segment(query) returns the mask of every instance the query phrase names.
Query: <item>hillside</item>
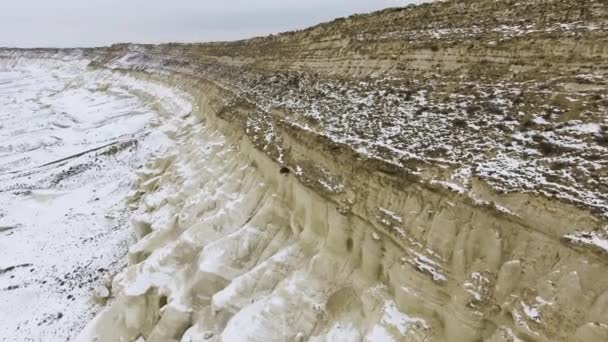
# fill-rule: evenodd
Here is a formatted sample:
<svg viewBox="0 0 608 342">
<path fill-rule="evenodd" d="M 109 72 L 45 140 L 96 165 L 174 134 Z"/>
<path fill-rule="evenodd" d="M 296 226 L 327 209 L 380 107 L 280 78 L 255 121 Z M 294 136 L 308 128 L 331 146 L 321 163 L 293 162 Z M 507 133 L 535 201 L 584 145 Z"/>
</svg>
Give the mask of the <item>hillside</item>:
<svg viewBox="0 0 608 342">
<path fill-rule="evenodd" d="M 468 0 L 435 2 L 343 18 L 299 31 L 235 42 L 153 45 L 124 44 L 77 52 L 90 63 L 87 70 L 110 72 L 182 91 L 192 104 L 192 113 L 172 122 L 166 132 L 177 147 L 139 169 L 129 201 L 138 242 L 129 250 L 129 266 L 113 280 L 110 304 L 83 332 L 79 339 L 167 341 L 233 340 L 262 341 L 373 341 L 385 339 L 400 341 L 604 341 L 608 340 L 608 8 L 602 0 Z M 15 59 L 42 58 L 62 60 L 66 50 L 4 50 L 0 58 Z M 144 96 L 165 99 L 163 92 Z"/>
<path fill-rule="evenodd" d="M 232 43 L 203 44 L 194 46 L 116 47 L 129 55 L 130 61 L 169 71 L 193 73 L 217 82 L 267 112 L 281 107 L 287 125 L 326 136 L 331 140 L 415 173 L 429 173 L 440 182 L 453 179 L 463 187 L 472 178 L 481 179 L 495 190 L 506 193 L 523 190 L 591 208 L 594 214 L 604 216 L 608 210 L 606 162 L 602 161 L 608 142 L 605 112 L 608 105 L 606 98 L 606 11 L 601 2 L 539 1 L 463 1 L 435 3 L 351 17 L 302 31 Z"/>
</svg>

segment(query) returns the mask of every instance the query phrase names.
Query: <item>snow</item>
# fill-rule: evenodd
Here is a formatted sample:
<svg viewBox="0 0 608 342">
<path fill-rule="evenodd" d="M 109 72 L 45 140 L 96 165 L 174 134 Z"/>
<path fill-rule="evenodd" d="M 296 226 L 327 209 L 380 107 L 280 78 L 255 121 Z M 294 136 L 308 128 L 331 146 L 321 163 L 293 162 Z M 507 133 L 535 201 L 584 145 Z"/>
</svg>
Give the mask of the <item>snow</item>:
<svg viewBox="0 0 608 342">
<path fill-rule="evenodd" d="M 473 296 L 473 299 L 478 302 L 484 300 L 484 293 L 487 293 L 487 287 L 489 284 L 489 280 L 478 272 L 471 272 L 471 281 L 465 281 L 463 285 L 466 291 Z"/>
<path fill-rule="evenodd" d="M 430 184 L 434 184 L 439 185 L 452 191 L 460 194 L 464 194 L 468 192 L 467 189 L 459 185 L 452 182 L 439 180 L 431 180 Z"/>
<path fill-rule="evenodd" d="M 365 341 L 370 342 L 391 342 L 396 341 L 384 327 L 379 325 L 375 325 L 368 334 L 365 339 Z"/>
<path fill-rule="evenodd" d="M 98 298 L 107 298 L 110 296 L 110 292 L 108 288 L 107 287 L 103 285 L 98 285 L 94 290 L 94 296 Z"/>
<path fill-rule="evenodd" d="M 381 341 L 398 341 L 404 339 L 408 335 L 408 331 L 413 327 L 420 329 L 428 329 L 429 327 L 426 321 L 420 318 L 412 317 L 399 310 L 396 304 L 393 300 L 386 300 L 382 307 L 380 320 L 378 324 L 374 325 L 366 335 L 364 340 L 372 342 Z"/>
<path fill-rule="evenodd" d="M 567 240 L 576 244 L 589 245 L 596 247 L 605 252 L 608 253 L 608 235 L 606 232 L 608 231 L 608 227 L 604 228 L 604 232 L 579 232 L 565 235 L 563 238 Z"/>
<path fill-rule="evenodd" d="M 418 324 L 425 328 L 429 328 L 423 319 L 411 317 L 404 313 L 399 310 L 396 305 L 395 301 L 387 301 L 384 306 L 383 310 L 384 314 L 381 321 L 384 324 L 396 327 L 400 334 L 404 335 L 407 331 L 411 325 Z"/>
<path fill-rule="evenodd" d="M 88 61 L 75 59 L 80 56 L 66 56 L 63 60 L 29 59 L 0 59 L 0 195 L 0 308 L 0 335 L 3 341 L 63 341 L 71 339 L 99 309 L 92 303 L 92 297 L 108 297 L 111 291 L 105 285 L 114 274 L 125 266 L 125 255 L 132 240 L 124 199 L 130 191 L 133 171 L 153 155 L 161 153 L 170 147 L 170 140 L 158 131 L 151 131 L 151 123 L 168 113 L 182 115 L 192 110 L 184 96 L 159 85 L 142 82 L 121 74 L 85 69 Z M 150 94 L 157 94 L 161 102 L 149 103 Z"/>
<path fill-rule="evenodd" d="M 346 323 L 337 323 L 329 329 L 331 330 L 327 333 L 325 341 L 354 342 L 360 341 L 361 337 L 359 332 L 355 326 L 352 323 L 348 322 Z"/>
<path fill-rule="evenodd" d="M 597 133 L 601 132 L 601 127 L 599 124 L 595 123 L 581 123 L 566 127 L 560 130 L 570 132 L 581 134 L 586 134 Z"/>
<path fill-rule="evenodd" d="M 528 305 L 527 303 L 520 299 L 520 304 L 522 308 L 523 312 L 527 317 L 529 319 L 537 323 L 542 323 L 542 319 L 541 308 L 544 306 L 549 306 L 554 305 L 554 303 L 546 300 L 539 296 L 537 296 L 532 304 Z"/>
<path fill-rule="evenodd" d="M 384 208 L 380 207 L 379 206 L 378 210 L 387 215 L 397 222 L 402 223 L 403 221 L 401 217 L 394 212 Z"/>
<path fill-rule="evenodd" d="M 447 277 L 443 274 L 440 267 L 437 263 L 426 256 L 412 250 L 409 250 L 416 256 L 413 260 L 409 260 L 409 263 L 416 267 L 419 270 L 432 276 L 433 280 L 437 282 L 443 282 L 447 281 Z"/>
<path fill-rule="evenodd" d="M 514 213 L 514 212 L 507 208 L 501 205 L 494 203 L 495 208 L 500 212 L 501 212 L 505 214 L 513 216 L 518 216 L 518 215 Z"/>
<path fill-rule="evenodd" d="M 450 42 L 460 39 L 493 38 L 502 41 L 524 36 L 545 34 L 557 32 L 561 35 L 566 36 L 572 36 L 582 34 L 580 33 L 607 29 L 605 23 L 580 22 L 562 23 L 552 23 L 549 25 L 541 26 L 537 24 L 503 25 L 495 27 L 482 27 L 474 25 L 470 27 L 435 28 L 431 28 L 419 30 L 405 30 L 386 32 L 379 36 L 374 34 L 362 33 L 358 34 L 356 38 L 360 41 L 381 40 L 405 40 L 410 42 L 423 41 L 445 41 Z M 493 45 L 498 44 L 493 40 L 487 41 Z"/>
<path fill-rule="evenodd" d="M 522 301 L 519 303 L 521 303 L 524 313 L 531 319 L 536 322 L 540 323 L 541 322 L 541 318 L 540 313 L 537 307 L 529 306 L 524 302 Z"/>
</svg>

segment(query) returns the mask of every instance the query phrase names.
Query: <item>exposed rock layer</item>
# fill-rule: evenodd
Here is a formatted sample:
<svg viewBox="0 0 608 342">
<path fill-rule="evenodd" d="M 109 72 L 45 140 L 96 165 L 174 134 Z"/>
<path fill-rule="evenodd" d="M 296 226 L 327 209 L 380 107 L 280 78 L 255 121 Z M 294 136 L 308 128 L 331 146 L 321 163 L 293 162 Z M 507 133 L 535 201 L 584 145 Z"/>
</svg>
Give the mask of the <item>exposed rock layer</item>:
<svg viewBox="0 0 608 342">
<path fill-rule="evenodd" d="M 528 192 L 589 208 L 595 215 L 608 216 L 608 165 L 604 157 L 608 152 L 608 122 L 604 114 L 608 107 L 606 83 L 607 21 L 606 7 L 598 1 L 578 2 L 553 0 L 549 1 L 451 1 L 391 10 L 340 20 L 302 31 L 238 42 L 191 45 L 136 46 L 120 45 L 112 48 L 107 58 L 98 60 L 101 65 L 110 62 L 114 67 L 189 74 L 212 81 L 255 105 L 259 116 L 275 111 L 281 112 L 278 123 L 326 137 L 364 155 L 387 162 L 436 182 L 450 182 L 469 189 L 470 179 L 479 179 L 497 192 Z"/>
<path fill-rule="evenodd" d="M 605 291 L 607 287 L 605 254 L 564 244 L 559 237 L 592 223 L 590 216 L 577 208 L 537 198 L 496 196 L 510 204 L 521 204 L 508 211 L 439 187 L 430 187 L 401 174 L 381 172 L 373 162 L 357 161 L 357 154 L 333 148 L 326 142 L 290 132 L 280 132 L 282 149 L 289 152 L 285 165 L 296 165 L 287 172 L 265 154 L 243 126 L 237 124 L 249 107 L 212 83 L 176 74 L 163 80 L 193 93 L 199 106 L 195 113 L 204 121 L 176 132 L 183 144 L 177 154 L 154 162 L 142 178 L 140 192 L 143 215 L 134 224 L 145 237 L 131 250 L 132 267 L 114 283 L 119 301 L 92 325 L 97 332 L 128 334 L 133 339 L 141 334 L 150 340 L 218 338 L 228 340 L 238 336 L 246 340 L 310 339 L 337 335 L 371 339 L 377 334 L 390 334 L 395 340 L 510 340 L 516 337 L 534 340 L 602 340 L 606 333 Z M 397 308 L 408 315 L 390 319 Z M 125 330 L 116 328 L 117 316 Z"/>
</svg>

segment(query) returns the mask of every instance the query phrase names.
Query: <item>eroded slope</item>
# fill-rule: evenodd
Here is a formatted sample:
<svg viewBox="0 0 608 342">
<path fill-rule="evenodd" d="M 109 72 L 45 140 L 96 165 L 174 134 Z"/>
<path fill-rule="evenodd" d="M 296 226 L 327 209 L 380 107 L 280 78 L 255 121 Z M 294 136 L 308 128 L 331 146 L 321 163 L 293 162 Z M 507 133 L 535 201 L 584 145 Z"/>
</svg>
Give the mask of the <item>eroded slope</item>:
<svg viewBox="0 0 608 342">
<path fill-rule="evenodd" d="M 567 245 L 560 237 L 597 223 L 589 214 L 575 207 L 525 195 L 475 198 L 374 162 L 323 137 L 275 125 L 272 116 L 258 117 L 252 106 L 213 83 L 193 76 L 136 72 L 140 77 L 161 79 L 194 94 L 198 119 L 174 133 L 180 146 L 176 154 L 156 160 L 143 171 L 132 200 L 141 205 L 134 224 L 143 239 L 130 252 L 131 267 L 115 280 L 112 291 L 118 298 L 83 334 L 84 341 L 97 333 L 101 342 L 123 336 L 130 340 L 142 336 L 146 341 L 233 340 L 311 340 L 320 339 L 373 340 L 381 336 L 395 340 L 476 340 L 509 341 L 517 338 L 536 340 L 602 340 L 606 335 L 605 308 L 607 279 L 603 275 L 606 267 L 604 251 Z M 261 125 L 272 126 L 275 131 L 254 129 Z M 509 203 L 511 211 L 497 203 Z"/>
<path fill-rule="evenodd" d="M 605 341 L 608 337 L 608 264 L 606 164 L 606 7 L 601 1 L 445 1 L 343 19 L 303 31 L 232 43 L 151 46 L 121 45 L 94 51 L 90 67 L 165 85 L 190 95 L 193 116 L 173 127 L 169 133 L 177 146 L 173 153 L 154 159 L 142 170 L 130 200 L 135 211 L 133 224 L 141 239 L 129 251 L 129 267 L 114 280 L 111 291 L 114 301 L 82 333 L 81 340 L 197 341 L 202 340 L 303 340 L 560 341 Z"/>
</svg>

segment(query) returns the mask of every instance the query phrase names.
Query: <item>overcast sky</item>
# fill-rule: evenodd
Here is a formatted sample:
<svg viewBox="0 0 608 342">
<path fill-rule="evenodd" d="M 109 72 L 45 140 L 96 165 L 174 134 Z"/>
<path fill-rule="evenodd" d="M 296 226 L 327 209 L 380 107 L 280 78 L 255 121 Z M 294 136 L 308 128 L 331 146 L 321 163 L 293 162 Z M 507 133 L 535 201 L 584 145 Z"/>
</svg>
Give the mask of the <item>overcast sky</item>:
<svg viewBox="0 0 608 342">
<path fill-rule="evenodd" d="M 202 41 L 231 40 L 301 28 L 342 16 L 402 5 L 418 1 L 412 0 L 0 0 L 0 46 L 40 47 L 93 46 L 107 45 L 118 42 L 157 42 L 179 41 L 183 42 Z"/>
</svg>

